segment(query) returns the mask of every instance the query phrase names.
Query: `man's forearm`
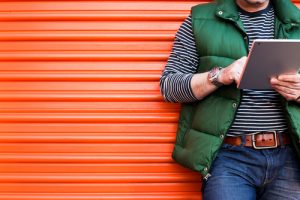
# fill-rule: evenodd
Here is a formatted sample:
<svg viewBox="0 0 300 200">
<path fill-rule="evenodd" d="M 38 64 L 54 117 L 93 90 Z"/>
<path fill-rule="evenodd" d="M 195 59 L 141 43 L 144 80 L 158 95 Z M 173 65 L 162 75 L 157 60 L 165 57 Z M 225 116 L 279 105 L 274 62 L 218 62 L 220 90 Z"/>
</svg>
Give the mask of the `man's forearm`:
<svg viewBox="0 0 300 200">
<path fill-rule="evenodd" d="M 170 74 L 166 75 L 164 74 L 161 79 L 161 91 L 165 99 L 166 100 L 172 102 L 178 102 L 182 103 L 193 102 L 204 98 L 211 93 L 215 91 L 218 87 L 213 84 L 208 80 L 208 76 L 209 72 L 201 73 L 193 74 L 190 73 L 186 74 L 178 73 Z M 235 82 L 236 84 L 239 81 L 241 72 L 242 71 L 246 61 L 246 57 L 242 57 L 234 62 L 228 66 L 222 69 L 219 75 L 219 82 L 224 85 L 229 85 Z"/>
<path fill-rule="evenodd" d="M 192 91 L 195 97 L 200 100 L 202 99 L 211 93 L 215 91 L 218 87 L 214 85 L 209 81 L 207 77 L 209 72 L 204 72 L 206 73 L 199 73 L 194 75 L 191 80 L 191 85 Z"/>
<path fill-rule="evenodd" d="M 197 99 L 193 94 L 190 83 L 192 78 L 194 74 L 187 74 L 175 73 L 177 74 L 173 74 L 163 75 L 160 81 L 160 88 L 165 100 L 171 102 L 177 102 L 184 103 L 197 101 Z"/>
<path fill-rule="evenodd" d="M 241 72 L 243 69 L 245 65 L 247 58 L 248 57 L 243 57 L 239 59 L 238 59 L 228 66 L 222 69 L 219 74 L 218 79 L 219 82 L 224 85 L 229 85 L 233 83 L 239 84 L 238 83 L 240 79 Z M 204 72 L 206 73 L 199 73 L 194 75 L 191 80 L 191 86 L 194 96 L 198 99 L 202 99 L 211 93 L 215 91 L 218 87 L 213 84 L 208 80 L 208 76 L 209 72 Z"/>
</svg>

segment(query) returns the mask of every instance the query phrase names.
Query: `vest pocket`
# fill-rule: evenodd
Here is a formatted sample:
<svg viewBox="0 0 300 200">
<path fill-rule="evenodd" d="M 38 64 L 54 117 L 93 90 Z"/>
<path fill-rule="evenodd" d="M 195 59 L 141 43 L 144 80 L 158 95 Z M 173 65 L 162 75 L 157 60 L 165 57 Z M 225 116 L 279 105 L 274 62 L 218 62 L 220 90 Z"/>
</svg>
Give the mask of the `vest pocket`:
<svg viewBox="0 0 300 200">
<path fill-rule="evenodd" d="M 222 143 L 222 140 L 217 136 L 198 131 L 194 129 L 190 129 L 186 134 L 184 138 L 183 145 L 184 150 L 187 152 L 187 159 L 189 164 L 197 168 L 203 168 L 201 171 L 206 168 L 207 169 L 209 169 L 212 162 L 216 155 L 216 153 L 220 147 Z"/>
</svg>

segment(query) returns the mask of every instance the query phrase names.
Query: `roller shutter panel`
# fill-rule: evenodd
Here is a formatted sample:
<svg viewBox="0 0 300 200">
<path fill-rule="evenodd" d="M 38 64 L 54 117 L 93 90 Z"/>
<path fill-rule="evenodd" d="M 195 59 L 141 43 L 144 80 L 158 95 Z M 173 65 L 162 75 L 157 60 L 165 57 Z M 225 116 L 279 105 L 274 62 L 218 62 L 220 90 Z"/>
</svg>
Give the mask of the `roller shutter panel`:
<svg viewBox="0 0 300 200">
<path fill-rule="evenodd" d="M 206 1 L 164 1 L 156 0 L 148 1 L 126 0 L 112 1 L 73 1 L 69 0 L 59 1 L 20 1 L 0 1 L 0 199 L 11 200 L 93 200 L 97 199 L 110 200 L 132 199 L 137 200 L 200 200 L 200 175 L 182 167 L 172 161 L 171 157 L 180 106 L 163 102 L 159 89 L 159 79 L 171 49 L 175 33 L 193 5 Z"/>
</svg>

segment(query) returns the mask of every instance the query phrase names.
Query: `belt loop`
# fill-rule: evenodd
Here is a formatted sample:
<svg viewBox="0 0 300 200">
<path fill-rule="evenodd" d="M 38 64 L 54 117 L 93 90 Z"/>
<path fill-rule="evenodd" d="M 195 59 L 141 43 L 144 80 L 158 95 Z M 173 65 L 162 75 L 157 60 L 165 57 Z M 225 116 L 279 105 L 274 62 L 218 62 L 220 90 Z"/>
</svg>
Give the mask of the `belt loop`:
<svg viewBox="0 0 300 200">
<path fill-rule="evenodd" d="M 281 148 L 284 148 L 285 147 L 283 139 L 283 134 L 282 136 L 283 132 L 279 132 L 277 133 L 279 136 L 279 140 Z"/>
<path fill-rule="evenodd" d="M 240 146 L 244 147 L 246 143 L 246 135 L 242 135 L 241 138 L 241 142 Z"/>
</svg>

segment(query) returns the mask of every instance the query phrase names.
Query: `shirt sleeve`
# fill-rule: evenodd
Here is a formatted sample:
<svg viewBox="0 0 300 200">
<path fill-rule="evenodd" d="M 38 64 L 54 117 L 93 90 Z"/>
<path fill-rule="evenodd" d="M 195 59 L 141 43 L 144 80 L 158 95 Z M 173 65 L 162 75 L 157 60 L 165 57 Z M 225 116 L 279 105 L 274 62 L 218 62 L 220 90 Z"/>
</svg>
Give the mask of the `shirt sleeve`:
<svg viewBox="0 0 300 200">
<path fill-rule="evenodd" d="M 192 21 L 191 16 L 188 16 L 180 27 L 175 36 L 175 40 L 173 46 L 172 51 L 169 57 L 165 68 L 162 74 L 160 81 L 160 89 L 163 96 L 166 101 L 173 102 L 178 102 L 182 103 L 193 102 L 198 100 L 194 95 L 192 91 L 191 84 L 191 80 L 193 76 L 197 71 L 198 64 L 199 62 L 199 58 L 197 53 L 195 41 L 192 29 Z"/>
</svg>

